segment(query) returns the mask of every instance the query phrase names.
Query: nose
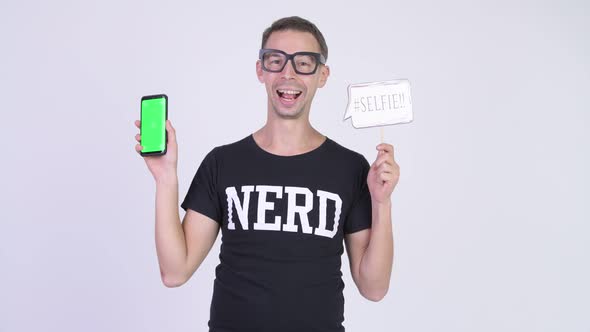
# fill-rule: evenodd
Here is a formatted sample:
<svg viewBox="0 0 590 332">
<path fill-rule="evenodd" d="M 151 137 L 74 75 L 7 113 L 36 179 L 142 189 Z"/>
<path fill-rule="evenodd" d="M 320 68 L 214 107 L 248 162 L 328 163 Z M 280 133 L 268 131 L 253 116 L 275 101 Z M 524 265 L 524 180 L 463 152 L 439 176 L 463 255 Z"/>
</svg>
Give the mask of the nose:
<svg viewBox="0 0 590 332">
<path fill-rule="evenodd" d="M 283 78 L 288 79 L 295 77 L 296 73 L 294 69 L 294 66 L 293 59 L 289 59 L 285 65 L 281 74 Z"/>
</svg>

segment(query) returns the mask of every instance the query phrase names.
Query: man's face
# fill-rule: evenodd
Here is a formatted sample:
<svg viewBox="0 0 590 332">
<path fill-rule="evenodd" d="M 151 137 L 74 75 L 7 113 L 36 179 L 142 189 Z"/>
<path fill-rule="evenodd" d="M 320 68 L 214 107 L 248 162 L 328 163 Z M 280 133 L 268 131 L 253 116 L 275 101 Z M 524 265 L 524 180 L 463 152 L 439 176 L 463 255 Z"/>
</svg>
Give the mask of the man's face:
<svg viewBox="0 0 590 332">
<path fill-rule="evenodd" d="M 277 115 L 282 118 L 298 118 L 303 115 L 308 115 L 314 95 L 317 89 L 324 86 L 329 75 L 329 67 L 320 64 L 315 74 L 307 75 L 297 74 L 294 69 L 291 60 L 287 63 L 281 72 L 274 73 L 263 70 L 259 59 L 256 64 L 257 75 L 260 82 L 265 84 L 268 97 L 268 107 Z M 274 49 L 283 51 L 289 54 L 297 52 L 313 52 L 320 53 L 320 47 L 312 33 L 289 30 L 273 32 L 269 37 L 265 46 L 266 49 Z"/>
</svg>

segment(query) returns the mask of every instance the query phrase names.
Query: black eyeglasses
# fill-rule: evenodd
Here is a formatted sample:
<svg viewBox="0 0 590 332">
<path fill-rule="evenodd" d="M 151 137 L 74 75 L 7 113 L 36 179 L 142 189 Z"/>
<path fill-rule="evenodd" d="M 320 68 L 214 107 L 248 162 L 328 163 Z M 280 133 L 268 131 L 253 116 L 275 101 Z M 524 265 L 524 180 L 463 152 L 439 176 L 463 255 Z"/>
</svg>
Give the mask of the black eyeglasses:
<svg viewBox="0 0 590 332">
<path fill-rule="evenodd" d="M 272 49 L 261 49 L 259 52 L 259 58 L 261 61 L 262 69 L 269 72 L 281 72 L 290 59 L 294 69 L 297 74 L 306 75 L 310 75 L 315 73 L 320 63 L 321 64 L 325 64 L 326 60 L 322 54 L 313 52 L 297 52 L 292 54 L 288 54 L 280 50 Z"/>
</svg>

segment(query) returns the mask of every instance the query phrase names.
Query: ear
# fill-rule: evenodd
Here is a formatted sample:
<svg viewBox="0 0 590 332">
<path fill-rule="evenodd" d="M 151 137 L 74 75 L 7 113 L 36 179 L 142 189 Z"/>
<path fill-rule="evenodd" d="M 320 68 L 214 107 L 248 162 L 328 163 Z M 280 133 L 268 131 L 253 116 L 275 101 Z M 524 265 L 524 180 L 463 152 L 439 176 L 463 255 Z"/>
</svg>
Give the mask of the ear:
<svg viewBox="0 0 590 332">
<path fill-rule="evenodd" d="M 330 70 L 329 66 L 325 65 L 322 65 L 320 69 L 320 74 L 319 83 L 318 87 L 321 88 L 325 85 L 327 81 L 330 74 Z"/>
<path fill-rule="evenodd" d="M 262 69 L 260 60 L 257 60 L 256 63 L 256 72 L 258 79 L 260 83 L 264 83 L 263 76 L 263 71 Z"/>
</svg>

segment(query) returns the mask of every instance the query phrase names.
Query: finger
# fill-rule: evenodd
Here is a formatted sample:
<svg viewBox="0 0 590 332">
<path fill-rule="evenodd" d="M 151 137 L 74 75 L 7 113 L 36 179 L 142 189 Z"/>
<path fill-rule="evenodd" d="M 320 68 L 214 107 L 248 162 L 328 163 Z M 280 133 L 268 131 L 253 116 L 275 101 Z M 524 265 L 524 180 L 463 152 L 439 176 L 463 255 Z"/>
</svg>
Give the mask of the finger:
<svg viewBox="0 0 590 332">
<path fill-rule="evenodd" d="M 135 147 L 136 152 L 141 152 L 143 148 L 140 144 L 136 144 Z"/>
<path fill-rule="evenodd" d="M 167 130 L 169 134 L 168 137 L 169 141 L 171 141 L 175 142 L 176 140 L 176 133 L 174 128 L 172 125 L 170 120 L 166 120 L 166 130 Z"/>
<path fill-rule="evenodd" d="M 140 124 L 141 124 L 140 120 L 135 120 L 135 126 L 138 128 L 140 128 Z"/>
<path fill-rule="evenodd" d="M 382 150 L 386 152 L 393 152 L 394 148 L 393 145 L 386 143 L 380 143 L 382 144 L 378 144 L 376 147 L 377 150 Z"/>
<path fill-rule="evenodd" d="M 384 162 L 377 168 L 377 172 L 380 173 L 392 173 L 396 170 L 395 169 L 394 165 L 389 164 L 385 162 Z"/>
<path fill-rule="evenodd" d="M 136 134 L 135 137 L 135 139 L 138 141 L 136 142 L 141 142 L 141 135 L 140 134 Z"/>
<path fill-rule="evenodd" d="M 394 170 L 397 169 L 399 169 L 399 166 L 394 160 L 388 159 L 386 161 L 381 164 L 382 165 L 387 165 L 387 167 L 389 167 Z"/>
<path fill-rule="evenodd" d="M 394 153 L 394 149 L 393 145 L 385 143 L 382 143 L 378 145 L 377 144 L 376 148 L 379 152 L 388 153 L 390 153 L 393 157 Z"/>
<path fill-rule="evenodd" d="M 394 175 L 389 173 L 381 173 L 379 177 L 381 181 L 387 182 L 389 181 L 393 181 L 394 179 Z"/>
<path fill-rule="evenodd" d="M 380 181 L 389 182 L 395 182 L 399 180 L 399 175 L 397 174 L 383 173 L 378 177 L 382 180 Z"/>
<path fill-rule="evenodd" d="M 378 156 L 374 163 L 373 164 L 374 167 L 377 168 L 381 166 L 381 164 L 386 163 L 392 165 L 393 165 L 393 159 L 390 154 L 383 153 L 382 155 Z"/>
</svg>

